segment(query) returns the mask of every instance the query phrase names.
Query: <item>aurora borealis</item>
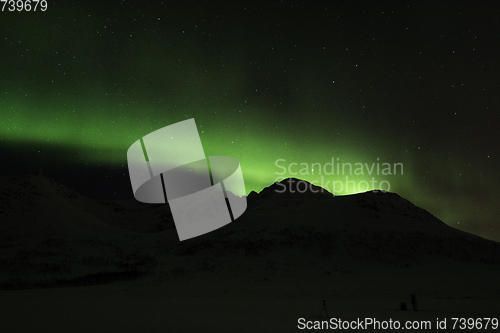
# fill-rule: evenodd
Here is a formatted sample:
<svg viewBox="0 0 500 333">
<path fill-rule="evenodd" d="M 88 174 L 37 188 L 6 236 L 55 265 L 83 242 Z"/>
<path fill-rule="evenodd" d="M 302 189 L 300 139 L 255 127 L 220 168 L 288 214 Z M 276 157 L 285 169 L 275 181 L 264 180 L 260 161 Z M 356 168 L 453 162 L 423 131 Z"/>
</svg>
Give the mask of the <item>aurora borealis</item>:
<svg viewBox="0 0 500 333">
<path fill-rule="evenodd" d="M 403 163 L 404 174 L 374 176 L 390 183 L 390 189 L 425 209 L 452 226 L 491 239 L 500 240 L 499 165 L 499 99 L 500 77 L 497 8 L 493 2 L 458 2 L 450 3 L 396 2 L 268 1 L 264 2 L 152 1 L 145 3 L 126 1 L 100 1 L 78 2 L 49 0 L 47 12 L 0 12 L 0 128 L 2 175 L 41 172 L 85 195 L 111 199 L 132 197 L 126 165 L 127 148 L 146 133 L 186 119 L 195 118 L 206 156 L 229 155 L 240 160 L 247 192 L 268 186 L 279 177 L 287 177 L 275 163 L 284 159 L 283 165 L 297 162 L 296 173 L 301 163 L 326 165 L 334 158 L 349 164 Z M 293 177 L 319 182 L 322 175 L 315 168 Z M 374 175 L 352 175 L 352 180 L 369 182 Z"/>
</svg>

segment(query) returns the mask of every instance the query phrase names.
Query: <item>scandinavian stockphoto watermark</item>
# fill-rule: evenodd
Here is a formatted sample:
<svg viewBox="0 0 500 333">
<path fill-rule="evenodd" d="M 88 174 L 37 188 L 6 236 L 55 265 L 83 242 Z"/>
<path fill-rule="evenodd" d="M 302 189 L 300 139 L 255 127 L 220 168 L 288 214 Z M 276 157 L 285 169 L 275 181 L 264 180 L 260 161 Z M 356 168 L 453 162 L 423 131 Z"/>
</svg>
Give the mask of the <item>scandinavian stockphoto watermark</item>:
<svg viewBox="0 0 500 333">
<path fill-rule="evenodd" d="M 285 191 L 303 193 L 307 191 L 314 192 L 325 190 L 334 195 L 337 193 L 352 193 L 365 192 L 371 190 L 375 192 L 388 192 L 392 188 L 388 176 L 404 175 L 403 163 L 396 163 L 380 162 L 380 158 L 377 157 L 376 162 L 369 163 L 355 162 L 344 162 L 337 158 L 332 157 L 331 161 L 323 164 L 319 163 L 301 163 L 293 162 L 289 163 L 284 159 L 277 159 L 274 164 L 280 171 L 274 172 L 278 176 L 274 181 L 281 187 L 275 191 L 282 194 Z M 320 177 L 320 180 L 314 180 L 309 182 L 299 181 L 295 185 L 291 180 L 287 183 L 290 188 L 287 189 L 287 185 L 279 182 L 283 179 L 285 175 L 289 176 L 316 177 Z M 321 189 L 314 188 L 318 185 Z M 372 179 L 367 180 L 367 177 Z"/>
<path fill-rule="evenodd" d="M 147 203 L 164 203 L 168 201 L 180 240 L 196 237 L 217 229 L 233 221 L 244 213 L 247 206 L 243 176 L 239 162 L 234 158 L 226 156 L 210 156 L 206 158 L 194 119 L 189 119 L 178 123 L 164 127 L 146 135 L 131 145 L 127 152 L 127 158 L 131 184 L 136 200 Z"/>
</svg>

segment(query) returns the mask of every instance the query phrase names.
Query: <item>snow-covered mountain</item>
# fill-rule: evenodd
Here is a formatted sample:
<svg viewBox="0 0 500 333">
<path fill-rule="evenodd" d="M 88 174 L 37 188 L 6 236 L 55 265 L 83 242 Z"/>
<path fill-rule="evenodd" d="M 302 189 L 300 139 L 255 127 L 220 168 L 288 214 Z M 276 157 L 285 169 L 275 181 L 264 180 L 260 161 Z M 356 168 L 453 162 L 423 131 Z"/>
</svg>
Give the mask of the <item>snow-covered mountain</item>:
<svg viewBox="0 0 500 333">
<path fill-rule="evenodd" d="M 64 186 L 42 176 L 28 175 L 0 179 L 0 266 L 0 285 L 4 288 L 89 284 L 147 276 L 175 276 L 179 270 L 189 272 L 223 271 L 256 273 L 265 270 L 270 261 L 280 263 L 273 274 L 295 274 L 300 271 L 315 270 L 319 262 L 329 266 L 329 270 L 361 270 L 369 264 L 396 267 L 411 267 L 435 261 L 500 264 L 500 244 L 458 230 L 448 226 L 431 214 L 394 193 L 369 192 L 345 196 L 336 196 L 306 182 L 290 178 L 274 184 L 257 193 L 249 193 L 247 211 L 233 223 L 210 233 L 184 242 L 179 241 L 168 205 L 148 205 L 133 200 L 123 201 L 97 201 L 81 196 Z"/>
</svg>

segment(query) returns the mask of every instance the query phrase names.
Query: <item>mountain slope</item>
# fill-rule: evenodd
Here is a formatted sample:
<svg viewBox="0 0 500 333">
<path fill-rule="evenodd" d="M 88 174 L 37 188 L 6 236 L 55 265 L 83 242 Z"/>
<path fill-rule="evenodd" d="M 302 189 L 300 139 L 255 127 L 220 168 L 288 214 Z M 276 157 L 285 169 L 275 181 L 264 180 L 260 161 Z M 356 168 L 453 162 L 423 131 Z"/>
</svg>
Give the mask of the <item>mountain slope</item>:
<svg viewBox="0 0 500 333">
<path fill-rule="evenodd" d="M 168 205 L 147 205 L 134 200 L 100 202 L 83 197 L 59 184 L 40 176 L 20 176 L 0 179 L 0 217 L 0 263 L 4 269 L 0 274 L 0 283 L 5 288 L 108 282 L 115 279 L 137 277 L 146 273 L 171 278 L 190 272 L 194 274 L 206 272 L 242 272 L 257 274 L 273 263 L 281 262 L 277 274 L 298 274 L 299 270 L 315 270 L 322 265 L 334 270 L 360 270 L 372 265 L 383 267 L 408 267 L 424 264 L 431 261 L 500 264 L 500 244 L 451 228 L 429 213 L 394 193 L 369 192 L 345 196 L 335 196 L 308 183 L 299 184 L 298 179 L 287 179 L 270 186 L 259 193 L 249 193 L 247 210 L 239 219 L 220 229 L 187 241 L 179 242 Z"/>
</svg>

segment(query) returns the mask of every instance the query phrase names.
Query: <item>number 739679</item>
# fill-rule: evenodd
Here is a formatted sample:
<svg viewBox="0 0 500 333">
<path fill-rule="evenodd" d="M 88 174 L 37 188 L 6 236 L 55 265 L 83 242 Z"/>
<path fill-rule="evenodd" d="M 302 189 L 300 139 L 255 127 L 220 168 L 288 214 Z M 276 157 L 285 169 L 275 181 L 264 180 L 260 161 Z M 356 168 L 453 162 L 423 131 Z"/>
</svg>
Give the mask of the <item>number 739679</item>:
<svg viewBox="0 0 500 333">
<path fill-rule="evenodd" d="M 16 11 L 20 12 L 25 11 L 27 12 L 32 11 L 46 11 L 48 6 L 47 0 L 0 0 L 1 4 L 2 11 L 9 11 L 13 12 Z"/>
</svg>

